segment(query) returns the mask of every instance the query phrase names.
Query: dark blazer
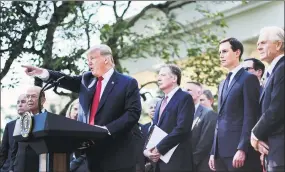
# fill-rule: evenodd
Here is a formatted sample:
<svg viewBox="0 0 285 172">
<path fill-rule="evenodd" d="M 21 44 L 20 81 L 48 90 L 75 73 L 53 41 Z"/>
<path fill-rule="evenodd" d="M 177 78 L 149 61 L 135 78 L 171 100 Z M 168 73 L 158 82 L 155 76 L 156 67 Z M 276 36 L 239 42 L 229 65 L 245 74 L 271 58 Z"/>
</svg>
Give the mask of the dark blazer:
<svg viewBox="0 0 285 172">
<path fill-rule="evenodd" d="M 225 157 L 232 158 L 238 150 L 243 150 L 246 154 L 246 164 L 243 168 L 251 168 L 249 169 L 261 168 L 258 153 L 251 147 L 250 142 L 250 136 L 252 128 L 256 124 L 258 116 L 260 112 L 259 102 L 258 102 L 260 93 L 259 91 L 260 87 L 259 82 L 256 76 L 248 72 L 241 68 L 236 74 L 230 84 L 227 92 L 225 97 L 221 101 L 222 92 L 224 85 L 223 81 L 219 86 L 218 109 L 218 116 L 215 133 L 211 154 L 217 157 L 217 153 L 221 157 Z"/>
<path fill-rule="evenodd" d="M 203 169 L 208 169 L 208 163 L 210 152 L 211 150 L 214 137 L 215 129 L 217 118 L 217 113 L 201 105 L 199 105 L 196 111 L 194 116 L 194 120 L 192 126 L 192 145 L 193 155 L 194 165 L 197 167 L 203 165 Z M 202 163 L 205 161 L 207 163 Z"/>
<path fill-rule="evenodd" d="M 267 81 L 260 98 L 260 102 L 262 111 L 262 115 L 260 119 L 253 129 L 253 134 L 259 139 L 268 142 L 269 148 L 269 152 L 268 156 L 269 166 L 275 167 L 276 166 L 284 166 L 284 106 L 284 72 L 285 60 L 284 55 L 277 63 Z"/>
<path fill-rule="evenodd" d="M 114 71 L 104 90 L 96 113 L 95 124 L 98 125 L 107 127 L 111 134 L 110 136 L 100 142 L 96 142 L 96 145 L 86 150 L 87 159 L 90 171 L 94 171 L 98 168 L 105 170 L 111 170 L 135 167 L 136 162 L 135 145 L 135 140 L 134 138 L 137 130 L 137 126 L 135 126 L 138 122 L 141 112 L 141 106 L 139 90 L 137 81 L 133 78 L 126 76 Z M 93 76 L 91 72 L 86 72 L 82 75 L 72 77 L 56 71 L 49 71 L 50 79 L 57 79 L 62 76 L 66 76 L 61 81 L 59 86 L 74 92 L 79 93 L 79 108 L 78 121 L 89 123 L 90 105 L 91 107 L 92 100 L 96 87 L 97 79 Z"/>
<path fill-rule="evenodd" d="M 148 123 L 141 126 L 141 130 L 143 135 L 144 141 L 146 141 L 149 131 L 149 130 L 151 126 L 151 122 Z"/>
<path fill-rule="evenodd" d="M 192 146 L 191 145 L 191 130 L 195 109 L 192 97 L 189 93 L 183 91 L 179 88 L 177 92 L 173 96 L 168 103 L 161 115 L 159 122 L 158 121 L 159 115 L 159 111 L 162 101 L 160 101 L 156 107 L 155 115 L 153 123 L 156 125 L 168 134 L 165 138 L 160 141 L 157 146 L 158 151 L 163 155 L 167 153 L 171 149 L 178 144 L 179 144 L 172 156 L 170 160 L 167 164 L 160 160 L 156 163 L 161 172 L 173 172 L 186 171 L 188 172 L 193 170 Z"/>
<path fill-rule="evenodd" d="M 14 120 L 6 124 L 3 135 L 1 149 L 0 148 L 1 153 L 0 160 L 0 164 L 1 172 L 5 172 L 9 170 L 10 166 L 11 159 L 11 155 L 13 146 L 14 139 L 13 138 L 13 134 L 15 126 L 16 120 Z"/>
<path fill-rule="evenodd" d="M 14 141 L 13 146 L 13 148 L 11 156 L 12 165 L 10 169 L 13 171 L 18 172 L 26 172 L 39 171 L 39 157 L 36 153 L 31 147 L 28 143 L 22 142 L 18 142 Z"/>
</svg>

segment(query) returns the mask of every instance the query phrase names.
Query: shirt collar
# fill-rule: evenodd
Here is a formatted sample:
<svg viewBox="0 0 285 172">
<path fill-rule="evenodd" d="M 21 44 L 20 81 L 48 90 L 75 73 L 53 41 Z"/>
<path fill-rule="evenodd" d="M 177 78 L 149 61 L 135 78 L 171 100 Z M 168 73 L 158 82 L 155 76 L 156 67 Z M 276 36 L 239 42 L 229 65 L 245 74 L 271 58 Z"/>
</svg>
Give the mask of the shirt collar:
<svg viewBox="0 0 285 172">
<path fill-rule="evenodd" d="M 102 77 L 104 78 L 103 81 L 104 82 L 108 82 L 114 72 L 114 70 L 112 67 L 110 70 L 109 68 L 109 72 L 108 70 L 105 74 L 104 73 Z"/>
<path fill-rule="evenodd" d="M 164 96 L 166 97 L 167 95 L 168 99 L 167 102 L 171 101 L 170 100 L 179 88 L 178 86 L 176 87 L 169 92 L 169 93 Z"/>
<path fill-rule="evenodd" d="M 280 54 L 282 55 L 277 56 L 271 63 L 268 68 L 267 72 L 271 75 L 272 72 L 274 68 L 278 62 L 284 55 L 285 54 Z"/>
<path fill-rule="evenodd" d="M 196 105 L 195 103 L 195 112 L 196 112 L 200 104 L 201 103 L 197 103 Z"/>
<path fill-rule="evenodd" d="M 229 72 L 232 72 L 232 76 L 231 74 L 232 78 L 235 74 L 236 76 L 236 74 L 243 66 L 241 64 L 239 65 Z"/>
<path fill-rule="evenodd" d="M 32 115 L 38 115 L 38 114 L 46 112 L 46 110 L 47 109 L 43 108 L 40 113 L 34 114 Z"/>
</svg>

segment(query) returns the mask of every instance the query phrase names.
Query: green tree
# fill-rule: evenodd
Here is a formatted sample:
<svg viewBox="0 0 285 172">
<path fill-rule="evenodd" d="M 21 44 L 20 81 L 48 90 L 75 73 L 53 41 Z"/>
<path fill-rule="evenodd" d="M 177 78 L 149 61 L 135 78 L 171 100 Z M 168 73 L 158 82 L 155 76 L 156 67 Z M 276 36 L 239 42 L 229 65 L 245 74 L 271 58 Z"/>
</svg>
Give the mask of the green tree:
<svg viewBox="0 0 285 172">
<path fill-rule="evenodd" d="M 206 39 L 203 37 L 198 37 L 199 33 L 198 26 L 183 24 L 177 21 L 174 11 L 196 1 L 168 1 L 157 4 L 152 3 L 145 7 L 135 16 L 128 18 L 125 17 L 129 11 L 133 1 L 94 2 L 72 1 L 1 1 L 0 11 L 1 9 L 1 45 L 0 54 L 4 62 L 4 67 L 1 66 L 0 79 L 2 80 L 9 71 L 14 61 L 21 62 L 25 61 L 23 56 L 28 54 L 33 64 L 45 68 L 59 71 L 63 71 L 68 74 L 79 74 L 85 69 L 86 65 L 82 59 L 81 55 L 90 47 L 90 35 L 93 35 L 96 31 L 100 32 L 100 41 L 110 46 L 112 50 L 117 70 L 121 72 L 127 72 L 127 69 L 121 65 L 120 60 L 131 58 L 133 59 L 147 57 L 159 57 L 164 59 L 168 62 L 172 61 L 174 56 L 179 56 L 179 43 L 184 42 L 188 44 L 195 44 L 196 39 Z M 96 13 L 101 7 L 108 7 L 112 9 L 114 14 L 115 22 L 101 25 L 91 20 Z M 155 25 L 147 24 L 140 33 L 131 30 L 138 21 L 146 20 L 151 19 L 156 23 Z M 196 10 L 210 18 L 221 17 L 220 15 L 214 15 L 203 9 L 197 4 Z M 74 94 L 66 94 L 72 98 L 61 113 L 63 116 L 69 104 L 78 96 Z M 69 44 L 62 50 L 57 42 Z M 14 86 L 18 78 L 13 78 L 14 83 L 9 86 Z M 35 85 L 42 85 L 37 79 Z M 156 10 L 155 14 L 150 11 Z M 152 34 L 146 34 L 147 31 Z M 221 22 L 216 25 L 220 26 Z"/>
<path fill-rule="evenodd" d="M 0 9 L 1 11 L 1 28 L 0 33 L 1 39 L 1 45 L 0 54 L 2 64 L 4 61 L 4 66 L 1 66 L 0 79 L 2 80 L 11 69 L 14 74 L 16 70 L 12 68 L 12 64 L 16 61 L 20 63 L 26 62 L 28 60 L 23 58 L 25 55 L 29 57 L 28 61 L 33 64 L 41 67 L 54 70 L 63 71 L 68 74 L 80 74 L 80 69 L 77 62 L 81 58 L 81 54 L 87 50 L 90 46 L 90 34 L 94 34 L 96 30 L 96 24 L 92 24 L 90 20 L 95 13 L 96 15 L 96 7 L 88 5 L 84 5 L 84 1 L 1 1 Z M 71 47 L 61 47 L 60 47 L 58 42 L 62 41 L 67 39 Z M 14 87 L 18 82 L 19 78 L 12 77 L 9 86 Z M 42 82 L 38 79 L 35 79 L 35 85 L 41 86 Z M 84 43 L 76 42 L 82 39 L 82 37 L 87 39 Z M 75 94 L 62 94 L 75 98 Z M 95 10 L 92 14 L 89 13 L 90 9 Z M 6 86 L 1 83 L 2 87 Z M 62 113 L 64 114 L 65 108 Z"/>
</svg>

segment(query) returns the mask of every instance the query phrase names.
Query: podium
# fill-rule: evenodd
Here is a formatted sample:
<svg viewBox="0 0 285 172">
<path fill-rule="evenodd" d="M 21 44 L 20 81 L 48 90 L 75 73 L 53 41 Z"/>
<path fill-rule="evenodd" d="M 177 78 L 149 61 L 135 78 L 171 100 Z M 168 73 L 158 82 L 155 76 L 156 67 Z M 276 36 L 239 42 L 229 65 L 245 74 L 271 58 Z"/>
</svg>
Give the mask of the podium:
<svg viewBox="0 0 285 172">
<path fill-rule="evenodd" d="M 13 136 L 15 141 L 22 142 L 27 142 L 31 147 L 39 156 L 39 171 L 54 172 L 69 172 L 70 155 L 73 151 L 82 146 L 82 143 L 86 142 L 91 140 L 95 142 L 103 139 L 109 135 L 106 130 L 99 127 L 93 126 L 80 122 L 58 115 L 47 112 L 45 112 L 38 115 L 32 117 L 32 127 L 30 133 L 28 137 L 23 137 L 21 133 L 21 123 L 19 118 L 17 121 L 15 127 Z"/>
</svg>

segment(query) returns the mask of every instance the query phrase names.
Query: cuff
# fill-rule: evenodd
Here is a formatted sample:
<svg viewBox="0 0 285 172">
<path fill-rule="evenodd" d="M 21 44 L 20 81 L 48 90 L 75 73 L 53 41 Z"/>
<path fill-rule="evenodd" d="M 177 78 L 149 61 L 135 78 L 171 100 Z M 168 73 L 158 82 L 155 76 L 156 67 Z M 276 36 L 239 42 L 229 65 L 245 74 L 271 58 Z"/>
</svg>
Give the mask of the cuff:
<svg viewBox="0 0 285 172">
<path fill-rule="evenodd" d="M 257 142 L 259 140 L 254 134 L 252 131 L 252 138 L 256 140 Z"/>
<path fill-rule="evenodd" d="M 107 127 L 105 126 L 102 127 L 107 130 L 108 134 L 108 135 L 112 135 L 111 134 Z"/>
<path fill-rule="evenodd" d="M 40 78 L 41 80 L 46 81 L 49 79 L 49 73 L 47 69 L 43 69 L 43 72 L 41 74 L 34 76 Z"/>
</svg>

